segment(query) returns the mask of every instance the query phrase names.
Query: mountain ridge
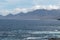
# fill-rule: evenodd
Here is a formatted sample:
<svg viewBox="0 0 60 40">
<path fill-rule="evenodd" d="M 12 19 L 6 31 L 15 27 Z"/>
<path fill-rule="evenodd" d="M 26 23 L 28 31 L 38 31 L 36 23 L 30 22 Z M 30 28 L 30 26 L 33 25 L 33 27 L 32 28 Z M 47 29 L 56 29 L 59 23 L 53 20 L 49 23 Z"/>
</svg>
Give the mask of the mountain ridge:
<svg viewBox="0 0 60 40">
<path fill-rule="evenodd" d="M 25 20 L 34 19 L 59 19 L 60 17 L 60 9 L 54 10 L 47 10 L 43 9 L 40 9 L 36 10 L 25 13 L 22 12 L 15 15 L 11 14 L 11 13 L 5 16 L 0 15 L 0 19 L 15 19 L 19 20 L 23 20 L 27 19 Z"/>
</svg>

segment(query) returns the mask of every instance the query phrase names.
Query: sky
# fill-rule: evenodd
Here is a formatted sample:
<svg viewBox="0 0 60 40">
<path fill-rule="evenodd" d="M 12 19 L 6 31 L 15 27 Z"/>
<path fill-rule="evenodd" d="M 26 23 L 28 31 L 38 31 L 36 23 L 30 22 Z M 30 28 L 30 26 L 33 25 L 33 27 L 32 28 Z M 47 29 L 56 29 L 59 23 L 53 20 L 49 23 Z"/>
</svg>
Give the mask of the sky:
<svg viewBox="0 0 60 40">
<path fill-rule="evenodd" d="M 20 12 L 28 12 L 28 9 L 31 9 L 29 11 L 33 9 L 35 9 L 33 10 L 41 8 L 48 9 L 58 9 L 60 5 L 60 0 L 0 0 L 0 15 L 4 15 L 4 16 L 10 13 L 12 14 L 16 14 Z"/>
</svg>

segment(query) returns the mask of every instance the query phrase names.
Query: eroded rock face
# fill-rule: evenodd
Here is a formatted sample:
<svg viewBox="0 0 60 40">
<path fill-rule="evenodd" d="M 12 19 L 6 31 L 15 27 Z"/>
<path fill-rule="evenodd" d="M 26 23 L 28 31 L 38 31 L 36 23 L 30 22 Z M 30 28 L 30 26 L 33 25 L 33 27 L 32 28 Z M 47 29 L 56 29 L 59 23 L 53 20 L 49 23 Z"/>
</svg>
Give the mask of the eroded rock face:
<svg viewBox="0 0 60 40">
<path fill-rule="evenodd" d="M 56 19 L 59 20 L 60 20 L 60 19 Z"/>
<path fill-rule="evenodd" d="M 60 38 L 51 38 L 48 40 L 60 40 Z"/>
</svg>

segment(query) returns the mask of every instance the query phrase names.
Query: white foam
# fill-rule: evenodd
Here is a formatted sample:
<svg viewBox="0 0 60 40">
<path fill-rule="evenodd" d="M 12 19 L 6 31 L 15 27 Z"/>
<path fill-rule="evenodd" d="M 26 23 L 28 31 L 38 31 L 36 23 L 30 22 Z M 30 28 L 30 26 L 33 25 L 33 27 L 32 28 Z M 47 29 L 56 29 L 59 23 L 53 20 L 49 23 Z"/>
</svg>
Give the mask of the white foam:
<svg viewBox="0 0 60 40">
<path fill-rule="evenodd" d="M 42 37 L 28 37 L 25 39 L 40 39 Z"/>
</svg>

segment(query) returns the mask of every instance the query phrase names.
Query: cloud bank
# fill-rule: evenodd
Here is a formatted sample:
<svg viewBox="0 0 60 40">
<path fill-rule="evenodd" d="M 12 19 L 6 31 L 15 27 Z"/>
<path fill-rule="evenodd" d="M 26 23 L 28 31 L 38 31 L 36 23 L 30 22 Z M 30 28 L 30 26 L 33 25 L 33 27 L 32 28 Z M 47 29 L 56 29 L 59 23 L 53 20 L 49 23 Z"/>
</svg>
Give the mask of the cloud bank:
<svg viewBox="0 0 60 40">
<path fill-rule="evenodd" d="M 4 15 L 4 16 L 10 13 L 12 14 L 16 14 L 22 12 L 27 13 L 25 12 L 33 11 L 39 9 L 44 9 L 49 10 L 56 9 L 60 9 L 60 0 L 0 0 L 0 15 Z"/>
<path fill-rule="evenodd" d="M 4 16 L 10 13 L 12 14 L 16 14 L 21 12 L 26 13 L 32 11 L 39 9 L 51 10 L 54 10 L 52 9 L 56 10 L 60 9 L 60 6 L 52 5 L 47 6 L 41 5 L 36 5 L 30 8 L 16 8 L 12 10 L 5 10 L 7 9 L 3 10 L 5 9 L 1 10 L 0 11 L 1 15 L 5 15 Z"/>
</svg>

